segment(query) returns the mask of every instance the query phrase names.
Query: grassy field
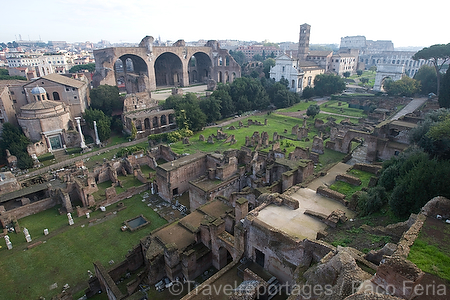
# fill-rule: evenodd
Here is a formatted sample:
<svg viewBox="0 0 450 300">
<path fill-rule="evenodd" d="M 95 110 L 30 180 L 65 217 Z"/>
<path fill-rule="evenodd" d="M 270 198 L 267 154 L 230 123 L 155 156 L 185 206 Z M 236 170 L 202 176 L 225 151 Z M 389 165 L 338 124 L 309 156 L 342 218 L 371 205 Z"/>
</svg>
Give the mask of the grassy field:
<svg viewBox="0 0 450 300">
<path fill-rule="evenodd" d="M 359 81 L 362 78 L 368 78 L 369 80 L 366 86 L 371 87 L 373 87 L 375 80 L 376 72 L 365 70 L 361 76 L 356 75 L 356 74 L 349 77 L 350 79 L 357 80 Z M 364 86 L 360 81 L 359 83 L 360 86 Z"/>
<path fill-rule="evenodd" d="M 303 120 L 301 119 L 273 113 L 269 115 L 257 116 L 252 116 L 241 121 L 245 126 L 249 119 L 260 121 L 263 125 L 266 118 L 268 120 L 267 125 L 257 126 L 259 125 L 253 125 L 246 127 L 238 128 L 238 121 L 232 123 L 226 126 L 222 127 L 222 131 L 230 135 L 235 134 L 236 144 L 232 145 L 223 141 L 217 141 L 216 139 L 214 144 L 208 144 L 207 139 L 210 134 L 217 134 L 218 128 L 207 128 L 203 131 L 195 134 L 190 140 L 190 145 L 185 145 L 180 141 L 170 145 L 173 151 L 179 154 L 187 153 L 192 154 L 201 151 L 206 152 L 223 151 L 229 149 L 239 149 L 245 145 L 245 136 L 251 137 L 256 130 L 260 133 L 264 131 L 268 132 L 269 137 L 269 141 L 273 141 L 273 133 L 276 132 L 284 137 L 280 142 L 280 149 L 286 153 L 294 151 L 296 146 L 305 147 L 311 147 L 313 138 L 318 132 L 313 125 L 315 120 L 311 119 L 307 120 L 307 124 L 310 129 L 308 135 L 309 141 L 297 139 L 296 135 L 291 134 L 292 127 L 296 125 L 302 126 Z M 325 149 L 325 154 L 321 155 L 319 169 L 327 164 L 334 163 L 341 160 L 346 155 L 341 153 L 327 149 Z M 199 141 L 199 134 L 203 134 L 205 141 Z M 271 144 L 269 147 L 261 150 L 263 152 L 268 152 L 271 148 Z M 330 116 L 322 114 L 323 120 Z M 231 126 L 235 126 L 235 130 L 229 129 Z M 287 133 L 283 133 L 286 128 Z"/>
<path fill-rule="evenodd" d="M 107 151 L 101 154 L 92 156 L 86 161 L 85 162 L 85 166 L 90 169 L 96 165 L 100 165 L 102 164 L 104 159 L 110 160 L 116 155 L 119 150 L 120 149 L 115 149 L 113 150 Z M 148 147 L 148 143 L 149 142 L 146 141 L 136 144 L 136 146 L 141 146 L 145 148 Z"/>
<path fill-rule="evenodd" d="M 346 195 L 346 199 L 350 199 L 350 198 L 356 191 L 360 191 L 363 187 L 367 187 L 371 177 L 374 176 L 372 173 L 365 172 L 360 170 L 353 169 L 348 172 L 348 174 L 356 177 L 361 179 L 362 184 L 359 186 L 355 186 L 341 181 L 337 181 L 330 186 L 331 189 L 339 192 L 345 195 Z"/>
<path fill-rule="evenodd" d="M 349 116 L 357 117 L 359 118 L 368 116 L 364 113 L 364 111 L 359 109 L 353 108 L 348 108 L 349 104 L 341 101 L 332 100 L 320 105 L 320 110 L 322 111 Z M 339 107 L 339 101 L 341 104 Z"/>
<path fill-rule="evenodd" d="M 75 225 L 69 227 L 66 215 L 60 215 L 56 207 L 19 220 L 21 228 L 27 227 L 34 242 L 43 241 L 44 243 L 31 249 L 26 249 L 27 244 L 22 233 L 9 235 L 14 248 L 8 251 L 5 247 L 0 248 L 0 270 L 0 287 L 2 299 L 37 299 L 42 296 L 48 299 L 57 294 L 66 283 L 83 291 L 87 286 L 88 270 L 93 271 L 93 262 L 98 260 L 107 268 L 111 260 L 117 263 L 123 260 L 126 253 L 136 245 L 142 237 L 146 236 L 153 230 L 165 224 L 165 220 L 159 217 L 146 203 L 141 201 L 142 197 L 137 195 L 129 199 L 122 201 L 127 208 L 117 213 L 106 216 L 105 213 L 115 211 L 115 205 L 108 207 L 106 212 L 96 211 L 91 213 L 91 220 L 98 219 L 90 225 L 85 217 L 78 218 L 72 213 Z M 128 231 L 122 232 L 120 228 L 124 221 L 137 216 L 142 214 L 152 223 L 140 230 L 133 232 Z M 42 235 L 45 228 L 49 229 L 50 234 L 46 236 Z M 51 290 L 49 287 L 56 283 L 58 288 Z"/>
<path fill-rule="evenodd" d="M 301 102 L 294 105 L 290 107 L 277 110 L 277 111 L 282 112 L 290 112 L 305 111 L 311 105 L 316 103 L 314 101 L 310 101 L 306 102 L 305 101 L 301 101 Z"/>
<path fill-rule="evenodd" d="M 432 218 L 427 218 L 418 237 L 411 248 L 408 258 L 410 260 L 425 272 L 435 275 L 450 282 L 450 249 L 448 245 L 450 241 L 450 226 L 443 221 Z"/>
</svg>

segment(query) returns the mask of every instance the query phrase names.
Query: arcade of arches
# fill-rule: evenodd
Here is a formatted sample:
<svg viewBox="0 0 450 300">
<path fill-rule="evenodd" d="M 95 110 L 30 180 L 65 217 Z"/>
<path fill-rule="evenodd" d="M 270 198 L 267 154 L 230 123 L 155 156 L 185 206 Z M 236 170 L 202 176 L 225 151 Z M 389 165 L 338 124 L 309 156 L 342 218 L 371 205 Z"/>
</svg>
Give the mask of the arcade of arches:
<svg viewBox="0 0 450 300">
<path fill-rule="evenodd" d="M 220 49 L 219 43 L 215 41 L 208 41 L 204 47 L 187 47 L 182 39 L 170 47 L 162 46 L 153 46 L 153 37 L 145 37 L 138 47 L 116 47 L 94 50 L 94 55 L 96 63 L 96 69 L 93 79 L 94 87 L 105 84 L 118 86 L 120 90 L 129 94 L 134 93 L 153 91 L 160 87 L 182 87 L 198 83 L 207 83 L 211 80 L 224 83 L 231 82 L 241 76 L 241 70 L 239 66 L 226 49 Z"/>
<path fill-rule="evenodd" d="M 131 123 L 133 122 L 139 134 L 146 136 L 150 134 L 160 133 L 169 130 L 176 128 L 175 117 L 175 112 L 172 108 L 168 110 L 158 111 L 157 110 L 149 111 L 140 111 L 134 112 L 124 115 L 124 120 L 126 127 L 130 129 L 132 127 Z"/>
</svg>

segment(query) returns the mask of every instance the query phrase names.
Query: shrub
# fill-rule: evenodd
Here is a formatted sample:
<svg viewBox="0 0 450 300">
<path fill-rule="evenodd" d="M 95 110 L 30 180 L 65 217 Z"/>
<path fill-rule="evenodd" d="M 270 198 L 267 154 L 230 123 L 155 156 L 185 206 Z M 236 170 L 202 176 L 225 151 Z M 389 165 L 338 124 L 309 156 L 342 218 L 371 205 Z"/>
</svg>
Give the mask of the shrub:
<svg viewBox="0 0 450 300">
<path fill-rule="evenodd" d="M 311 98 L 315 96 L 315 92 L 313 87 L 308 86 L 304 88 L 302 95 L 303 98 L 307 99 Z"/>
<path fill-rule="evenodd" d="M 145 147 L 137 145 L 133 146 L 120 149 L 117 153 L 117 157 L 125 157 L 125 156 L 133 154 L 133 153 L 141 151 L 146 149 Z"/>
</svg>

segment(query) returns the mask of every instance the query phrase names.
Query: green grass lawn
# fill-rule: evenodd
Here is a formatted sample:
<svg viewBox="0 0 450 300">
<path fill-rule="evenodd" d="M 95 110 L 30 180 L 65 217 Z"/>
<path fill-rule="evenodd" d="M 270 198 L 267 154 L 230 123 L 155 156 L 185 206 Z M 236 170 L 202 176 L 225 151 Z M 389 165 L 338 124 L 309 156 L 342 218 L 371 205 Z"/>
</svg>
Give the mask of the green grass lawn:
<svg viewBox="0 0 450 300">
<path fill-rule="evenodd" d="M 360 191 L 363 187 L 367 187 L 371 177 L 373 176 L 373 174 L 359 170 L 353 169 L 351 169 L 347 174 L 354 176 L 361 179 L 362 184 L 360 186 L 356 186 L 349 184 L 345 182 L 339 181 L 334 182 L 330 187 L 331 189 L 339 192 L 345 195 L 346 195 L 346 199 L 350 199 L 350 198 L 356 191 Z"/>
<path fill-rule="evenodd" d="M 366 70 L 366 72 L 365 70 L 361 76 L 359 76 L 356 74 L 353 75 L 348 78 L 352 79 L 355 80 L 355 79 L 359 80 L 362 78 L 368 78 L 369 80 L 369 82 L 365 85 L 368 86 L 373 87 L 375 80 L 376 72 L 374 72 Z M 360 86 L 364 86 L 363 85 L 360 81 L 359 84 Z"/>
<path fill-rule="evenodd" d="M 304 139 L 298 141 L 296 136 L 291 133 L 292 127 L 296 125 L 302 126 L 303 120 L 273 113 L 269 115 L 259 116 L 252 116 L 242 120 L 243 124 L 247 125 L 247 119 L 257 120 L 264 124 L 264 119 L 268 119 L 268 126 L 260 126 L 254 125 L 247 127 L 240 128 L 235 130 L 230 130 L 229 127 L 234 126 L 238 128 L 238 121 L 235 122 L 221 129 L 229 135 L 234 134 L 238 143 L 230 146 L 229 143 L 223 143 L 223 141 L 217 141 L 213 144 L 208 144 L 206 141 L 209 135 L 217 133 L 217 128 L 208 128 L 201 132 L 195 134 L 190 140 L 190 145 L 185 145 L 180 141 L 170 145 L 173 151 L 179 154 L 187 153 L 192 154 L 199 151 L 208 152 L 212 152 L 217 150 L 222 151 L 229 149 L 239 149 L 245 145 L 245 136 L 251 137 L 256 130 L 260 133 L 264 131 L 268 132 L 269 137 L 269 141 L 273 141 L 273 133 L 276 132 L 280 135 L 287 137 L 287 138 L 280 140 L 280 149 L 287 154 L 295 150 L 296 147 L 299 146 L 304 148 L 311 147 L 314 136 L 318 134 L 318 130 L 313 127 L 314 119 L 307 119 L 307 125 L 310 129 L 308 134 L 309 142 Z M 324 154 L 319 156 L 319 163 L 315 170 L 318 171 L 330 164 L 336 163 L 338 161 L 342 160 L 345 154 L 328 149 L 324 149 Z M 270 144 L 269 147 L 260 149 L 261 152 L 269 152 L 272 148 Z M 324 120 L 331 116 L 323 114 L 317 115 Z M 199 134 L 204 134 L 205 141 L 199 141 Z M 346 118 L 340 117 L 335 117 L 338 122 Z M 284 129 L 287 129 L 287 133 L 284 133 Z"/>
<path fill-rule="evenodd" d="M 414 243 L 409 254 L 408 259 L 415 263 L 418 267 L 424 271 L 438 276 L 449 281 L 450 281 L 450 256 L 442 251 L 437 247 L 418 237 Z"/>
<path fill-rule="evenodd" d="M 208 136 L 212 134 L 217 134 L 218 128 L 207 128 L 201 132 L 196 133 L 193 137 L 190 138 L 190 145 L 184 145 L 181 141 L 171 144 L 170 145 L 173 151 L 179 154 L 187 153 L 192 154 L 200 151 L 209 152 L 213 152 L 217 150 L 222 151 L 229 149 L 239 149 L 245 145 L 245 137 L 247 136 L 251 137 L 254 131 L 258 131 L 260 134 L 264 131 L 268 132 L 269 137 L 269 141 L 272 141 L 274 132 L 294 139 L 296 136 L 291 134 L 292 127 L 296 125 L 302 125 L 303 120 L 296 118 L 276 114 L 272 113 L 271 115 L 251 116 L 242 120 L 243 125 L 247 125 L 249 119 L 260 121 L 263 125 L 265 119 L 268 119 L 268 125 L 264 126 L 260 126 L 254 125 L 247 127 L 238 128 L 238 120 L 226 126 L 222 127 L 222 130 L 229 135 L 235 135 L 237 143 L 233 145 L 215 140 L 215 144 L 208 144 L 207 141 Z M 205 138 L 204 142 L 199 141 L 199 135 L 202 134 Z M 299 141 L 291 141 L 297 145 L 307 145 Z M 310 133 L 311 137 L 316 133 L 315 129 L 312 129 Z M 237 128 L 236 130 L 228 129 L 232 126 Z M 310 124 L 312 124 L 313 120 L 309 120 Z M 287 134 L 283 133 L 286 128 Z M 306 144 L 310 145 L 312 141 Z M 292 150 L 296 147 L 292 147 Z"/>
<path fill-rule="evenodd" d="M 308 107 L 313 104 L 317 104 L 313 101 L 312 101 L 304 102 L 306 101 L 301 101 L 301 102 L 296 104 L 292 106 L 287 108 L 279 109 L 276 111 L 283 112 L 294 112 L 307 110 Z"/>
<path fill-rule="evenodd" d="M 442 221 L 428 218 L 425 222 L 418 237 L 411 248 L 408 258 L 411 262 L 415 263 L 419 268 L 428 273 L 433 274 L 450 282 L 450 249 L 448 245 L 450 241 L 450 227 Z"/>
<path fill-rule="evenodd" d="M 110 160 L 116 155 L 119 150 L 120 149 L 115 149 L 110 151 L 109 151 L 96 155 L 92 156 L 85 162 L 85 166 L 90 169 L 94 167 L 95 165 L 99 165 L 103 164 L 103 160 L 105 159 Z M 148 146 L 148 141 L 137 143 L 136 146 L 141 146 L 145 148 L 149 147 Z"/>
<path fill-rule="evenodd" d="M 345 102 L 341 101 L 333 100 L 326 103 L 325 103 L 320 106 L 320 110 L 323 111 L 338 114 L 349 116 L 358 117 L 358 118 L 367 116 L 364 112 L 364 111 L 359 109 L 353 108 L 348 108 L 349 104 Z M 339 102 L 341 102 L 341 106 L 339 106 Z"/>
<path fill-rule="evenodd" d="M 99 260 L 107 269 L 111 260 L 117 263 L 123 260 L 126 253 L 140 242 L 138 241 L 147 235 L 153 230 L 165 224 L 165 220 L 159 217 L 146 203 L 141 201 L 142 197 L 138 195 L 122 201 L 127 208 L 104 219 L 105 213 L 98 211 L 91 213 L 91 219 L 99 218 L 105 221 L 97 222 L 92 226 L 79 224 L 88 220 L 84 217 L 77 218 L 76 214 L 72 214 L 75 224 L 69 227 L 66 215 L 59 215 L 56 207 L 19 220 L 21 228 L 27 227 L 34 242 L 41 240 L 46 243 L 25 251 L 27 244 L 22 233 L 9 235 L 14 248 L 8 251 L 5 247 L 0 248 L 0 287 L 2 299 L 37 299 L 41 296 L 49 299 L 58 293 L 66 283 L 73 287 L 79 285 L 83 289 L 87 288 L 88 270 L 94 271 L 92 262 Z M 140 214 L 144 215 L 152 224 L 134 232 L 127 231 L 123 232 L 119 229 L 124 221 Z M 44 228 L 49 228 L 50 236 L 43 236 Z M 59 287 L 51 291 L 49 287 L 56 282 Z M 107 208 L 107 212 L 115 210 L 115 204 Z"/>
</svg>

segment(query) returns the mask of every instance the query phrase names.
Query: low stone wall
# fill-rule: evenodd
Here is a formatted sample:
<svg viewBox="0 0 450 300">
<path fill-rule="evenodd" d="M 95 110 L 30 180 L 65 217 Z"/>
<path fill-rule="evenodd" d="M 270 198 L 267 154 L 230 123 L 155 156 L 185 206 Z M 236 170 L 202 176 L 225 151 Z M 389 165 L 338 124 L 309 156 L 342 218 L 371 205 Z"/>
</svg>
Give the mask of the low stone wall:
<svg viewBox="0 0 450 300">
<path fill-rule="evenodd" d="M 397 245 L 397 250 L 395 251 L 395 255 L 402 257 L 406 259 L 408 256 L 410 251 L 410 247 L 411 247 L 418 236 L 426 219 L 426 216 L 422 214 L 419 214 L 416 220 L 412 226 L 404 233 Z"/>
<path fill-rule="evenodd" d="M 133 196 L 142 192 L 149 190 L 149 185 L 148 183 L 137 187 L 131 187 L 129 188 L 124 192 L 108 199 L 101 202 L 100 206 L 108 206 L 117 202 Z"/>
<path fill-rule="evenodd" d="M 239 261 L 242 255 L 242 254 L 237 256 L 239 257 L 234 261 L 230 263 L 215 274 L 205 281 L 200 285 L 194 289 L 181 299 L 182 300 L 186 300 L 193 299 L 199 295 L 201 295 L 203 290 L 206 288 L 211 288 L 216 280 L 217 280 L 223 275 L 235 266 L 240 263 Z"/>
<path fill-rule="evenodd" d="M 361 179 L 357 178 L 357 177 L 346 174 L 340 174 L 336 176 L 335 180 L 338 181 L 342 181 L 355 186 L 359 186 L 362 184 Z"/>
<path fill-rule="evenodd" d="M 141 244 L 137 244 L 130 252 L 126 254 L 125 260 L 120 263 L 112 269 L 108 271 L 108 273 L 114 281 L 118 280 L 124 275 L 129 272 L 132 272 L 140 268 L 144 263 L 144 256 L 142 250 Z"/>
<path fill-rule="evenodd" d="M 352 167 L 355 169 L 367 172 L 377 175 L 382 168 L 383 167 L 379 165 L 367 164 L 360 163 L 356 164 Z"/>
<path fill-rule="evenodd" d="M 1 213 L 0 221 L 3 225 L 3 227 L 8 223 L 14 219 L 20 219 L 27 216 L 46 210 L 53 207 L 57 204 L 57 199 L 47 198 L 42 200 L 35 202 Z"/>
<path fill-rule="evenodd" d="M 366 224 L 361 225 L 361 228 L 365 231 L 371 234 L 383 235 L 387 235 L 392 237 L 396 239 L 400 239 L 406 231 L 410 229 L 415 223 L 419 215 L 411 214 L 408 220 L 405 221 L 387 225 L 388 226 L 380 226 L 372 227 Z"/>
<path fill-rule="evenodd" d="M 340 202 L 346 206 L 348 206 L 348 202 L 349 201 L 345 200 L 345 195 L 331 189 L 323 186 L 319 186 L 316 191 L 316 193 L 328 198 L 335 200 Z"/>
</svg>

